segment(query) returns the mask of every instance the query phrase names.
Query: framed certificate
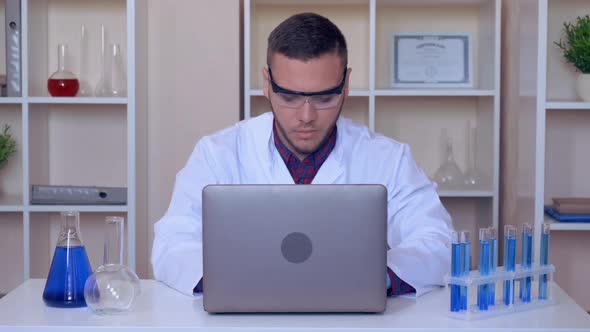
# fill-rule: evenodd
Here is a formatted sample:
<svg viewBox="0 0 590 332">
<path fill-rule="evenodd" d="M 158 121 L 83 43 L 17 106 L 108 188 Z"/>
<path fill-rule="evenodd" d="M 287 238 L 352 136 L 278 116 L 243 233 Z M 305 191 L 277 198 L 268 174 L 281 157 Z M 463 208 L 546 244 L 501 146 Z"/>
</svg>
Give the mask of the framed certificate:
<svg viewBox="0 0 590 332">
<path fill-rule="evenodd" d="M 391 87 L 408 88 L 412 87 L 421 88 L 444 88 L 473 87 L 473 68 L 471 35 L 467 33 L 457 34 L 393 33 L 392 41 Z"/>
</svg>

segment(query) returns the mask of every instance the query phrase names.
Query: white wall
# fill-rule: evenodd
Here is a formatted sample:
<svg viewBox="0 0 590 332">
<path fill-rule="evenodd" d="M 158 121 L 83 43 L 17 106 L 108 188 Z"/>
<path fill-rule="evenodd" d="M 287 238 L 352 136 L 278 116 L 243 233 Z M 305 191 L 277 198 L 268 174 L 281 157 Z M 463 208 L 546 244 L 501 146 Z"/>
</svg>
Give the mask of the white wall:
<svg viewBox="0 0 590 332">
<path fill-rule="evenodd" d="M 147 67 L 148 78 L 147 91 L 147 116 L 145 120 L 147 144 L 146 151 L 139 152 L 138 160 L 145 160 L 147 164 L 143 179 L 138 179 L 138 227 L 137 270 L 141 277 L 151 277 L 151 268 L 149 264 L 149 256 L 153 239 L 153 225 L 165 212 L 169 203 L 176 173 L 182 168 L 198 139 L 206 135 L 239 121 L 240 103 L 240 2 L 233 0 L 178 0 L 172 1 L 148 0 Z M 141 196 L 144 188 L 147 195 L 142 205 Z M 138 131 L 142 131 L 142 124 L 138 122 Z M 143 208 L 146 219 L 141 220 Z"/>
</svg>

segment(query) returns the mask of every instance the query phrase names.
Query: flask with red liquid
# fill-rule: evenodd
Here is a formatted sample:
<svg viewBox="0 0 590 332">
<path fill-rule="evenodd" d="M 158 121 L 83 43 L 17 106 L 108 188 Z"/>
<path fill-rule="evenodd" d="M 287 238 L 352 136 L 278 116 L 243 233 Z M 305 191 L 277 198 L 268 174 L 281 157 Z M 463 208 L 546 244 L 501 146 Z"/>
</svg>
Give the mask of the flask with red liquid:
<svg viewBox="0 0 590 332">
<path fill-rule="evenodd" d="M 65 62 L 67 46 L 63 44 L 58 44 L 58 70 L 51 75 L 47 84 L 48 90 L 51 96 L 58 97 L 71 97 L 76 96 L 79 88 L 79 81 L 75 75 L 71 72 L 66 70 Z"/>
</svg>

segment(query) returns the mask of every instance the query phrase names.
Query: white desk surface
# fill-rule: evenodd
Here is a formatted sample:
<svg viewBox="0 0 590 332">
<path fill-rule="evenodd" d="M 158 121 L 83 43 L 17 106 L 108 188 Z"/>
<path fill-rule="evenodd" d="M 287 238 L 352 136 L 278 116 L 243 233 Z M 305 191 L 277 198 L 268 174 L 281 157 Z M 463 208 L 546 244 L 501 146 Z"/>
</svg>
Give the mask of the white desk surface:
<svg viewBox="0 0 590 332">
<path fill-rule="evenodd" d="M 349 331 L 365 331 L 369 330 L 392 331 L 417 331 L 428 330 L 443 331 L 497 329 L 537 331 L 564 330 L 590 330 L 590 316 L 585 312 L 558 286 L 554 285 L 554 295 L 558 304 L 549 307 L 511 314 L 499 317 L 470 322 L 453 319 L 446 316 L 449 304 L 448 289 L 436 290 L 417 299 L 405 298 L 389 298 L 385 314 L 232 314 L 212 315 L 203 311 L 202 299 L 190 297 L 179 293 L 158 282 L 151 280 L 142 280 L 142 293 L 138 304 L 134 312 L 125 315 L 113 316 L 101 316 L 94 314 L 87 308 L 65 309 L 47 307 L 41 299 L 45 281 L 41 279 L 30 279 L 0 300 L 0 331 L 125 331 L 203 331 L 207 330 L 220 331 Z"/>
</svg>

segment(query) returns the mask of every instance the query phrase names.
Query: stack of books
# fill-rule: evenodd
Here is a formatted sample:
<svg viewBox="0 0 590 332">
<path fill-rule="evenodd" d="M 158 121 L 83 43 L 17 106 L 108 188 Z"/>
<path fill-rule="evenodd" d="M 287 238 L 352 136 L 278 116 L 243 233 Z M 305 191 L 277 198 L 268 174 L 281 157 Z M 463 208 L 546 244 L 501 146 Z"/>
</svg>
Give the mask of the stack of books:
<svg viewBox="0 0 590 332">
<path fill-rule="evenodd" d="M 568 198 L 553 198 L 553 205 L 549 205 L 545 206 L 545 213 L 557 220 L 561 222 L 590 222 L 590 198 L 574 197 Z"/>
</svg>

